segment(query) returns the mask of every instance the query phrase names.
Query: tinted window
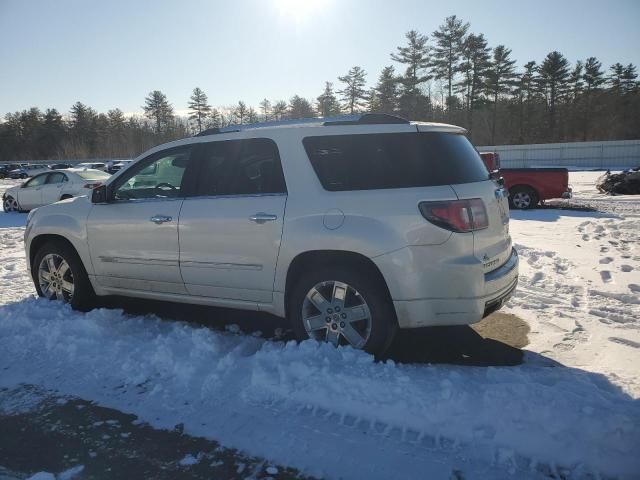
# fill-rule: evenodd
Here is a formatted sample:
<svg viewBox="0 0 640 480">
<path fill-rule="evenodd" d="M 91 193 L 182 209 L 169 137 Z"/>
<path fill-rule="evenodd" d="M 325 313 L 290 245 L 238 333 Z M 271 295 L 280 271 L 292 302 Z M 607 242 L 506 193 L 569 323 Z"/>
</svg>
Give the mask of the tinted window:
<svg viewBox="0 0 640 480">
<path fill-rule="evenodd" d="M 302 141 L 316 173 L 325 189 L 333 191 L 402 188 L 467 183 L 482 181 L 488 179 L 486 168 L 472 145 L 463 135 L 438 132 L 427 133 L 401 133 L 307 137 Z"/>
<path fill-rule="evenodd" d="M 183 180 L 190 156 L 191 147 L 180 147 L 157 153 L 146 159 L 139 162 L 114 182 L 114 199 L 119 200 L 145 199 L 152 198 L 173 198 L 183 196 L 181 191 Z"/>
<path fill-rule="evenodd" d="M 277 146 L 271 139 L 250 139 L 244 140 L 221 141 L 205 144 L 202 159 L 202 165 L 198 180 L 197 195 L 244 195 L 286 193 L 286 187 Z"/>
<path fill-rule="evenodd" d="M 47 175 L 48 174 L 43 174 L 35 176 L 24 185 L 26 187 L 34 187 L 42 185 L 46 181 Z"/>
<path fill-rule="evenodd" d="M 49 173 L 46 183 L 49 184 L 56 184 L 63 183 L 67 181 L 67 179 L 65 175 L 61 173 L 51 173 L 50 175 Z"/>
</svg>

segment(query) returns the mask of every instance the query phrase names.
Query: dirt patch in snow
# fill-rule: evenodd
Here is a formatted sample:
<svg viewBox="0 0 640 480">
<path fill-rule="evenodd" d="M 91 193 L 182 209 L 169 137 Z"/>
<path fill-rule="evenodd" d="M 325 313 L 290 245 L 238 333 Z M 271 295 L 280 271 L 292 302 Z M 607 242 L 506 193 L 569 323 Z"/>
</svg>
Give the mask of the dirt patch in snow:
<svg viewBox="0 0 640 480">
<path fill-rule="evenodd" d="M 264 478 L 283 479 L 295 479 L 306 478 L 293 469 L 276 466 L 263 459 L 242 454 L 236 450 L 221 447 L 217 442 L 184 434 L 182 424 L 177 425 L 173 430 L 159 430 L 139 421 L 135 415 L 125 414 L 117 410 L 103 407 L 81 399 L 60 397 L 25 385 L 14 390 L 0 389 L 0 403 L 11 403 L 12 397 L 41 396 L 39 404 L 34 408 L 10 415 L 0 414 L 0 464 L 11 473 L 12 478 L 26 478 L 37 472 L 51 472 L 61 478 L 61 473 L 75 469 L 83 472 L 77 478 L 107 479 L 116 478 L 195 479 L 221 478 L 228 479 Z"/>
</svg>

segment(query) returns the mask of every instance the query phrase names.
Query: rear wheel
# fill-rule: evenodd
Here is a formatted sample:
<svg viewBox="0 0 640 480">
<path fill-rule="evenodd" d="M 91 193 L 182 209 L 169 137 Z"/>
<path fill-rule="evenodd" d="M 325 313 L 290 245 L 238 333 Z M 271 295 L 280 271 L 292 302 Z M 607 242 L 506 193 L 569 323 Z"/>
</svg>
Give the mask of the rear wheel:
<svg viewBox="0 0 640 480">
<path fill-rule="evenodd" d="M 538 203 L 538 199 L 537 195 L 534 190 L 528 187 L 520 186 L 522 187 L 514 187 L 513 189 L 509 189 L 509 201 L 512 208 L 517 209 L 530 209 L 535 207 Z"/>
<path fill-rule="evenodd" d="M 73 196 L 69 194 L 65 194 L 61 196 L 60 200 L 64 200 L 66 199 L 73 198 Z"/>
<path fill-rule="evenodd" d="M 347 345 L 379 355 L 384 353 L 393 339 L 397 328 L 395 313 L 387 293 L 377 280 L 351 269 L 327 267 L 303 274 L 292 291 L 289 309 L 293 329 L 298 340 L 313 339 L 330 343 L 336 346 Z"/>
<path fill-rule="evenodd" d="M 9 196 L 7 196 L 4 201 L 3 204 L 3 208 L 6 213 L 15 212 L 19 211 L 19 207 L 17 202 L 13 197 Z"/>
<path fill-rule="evenodd" d="M 38 295 L 53 300 L 59 300 L 70 304 L 74 309 L 84 311 L 92 309 L 95 303 L 95 295 L 84 267 L 76 252 L 68 245 L 62 242 L 53 241 L 45 244 L 37 251 L 32 267 L 32 274 Z"/>
</svg>

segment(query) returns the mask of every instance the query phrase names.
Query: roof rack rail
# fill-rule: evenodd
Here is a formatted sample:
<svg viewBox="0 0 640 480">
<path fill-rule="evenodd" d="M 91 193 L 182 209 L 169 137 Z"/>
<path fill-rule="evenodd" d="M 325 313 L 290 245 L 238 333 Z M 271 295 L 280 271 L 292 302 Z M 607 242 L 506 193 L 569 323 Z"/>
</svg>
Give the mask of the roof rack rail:
<svg viewBox="0 0 640 480">
<path fill-rule="evenodd" d="M 230 129 L 230 127 L 221 128 L 215 127 L 214 128 L 210 128 L 202 131 L 194 136 L 196 137 L 212 135 L 217 134 L 229 133 L 234 132 L 238 132 L 241 130 L 238 128 L 234 129 Z"/>
<path fill-rule="evenodd" d="M 381 124 L 407 124 L 411 122 L 401 117 L 393 115 L 381 113 L 367 113 L 365 114 L 352 116 L 352 118 L 346 119 L 338 117 L 334 119 L 325 119 L 323 125 L 327 126 L 330 125 L 345 125 L 356 124 L 360 125 Z"/>
<path fill-rule="evenodd" d="M 393 115 L 380 113 L 364 113 L 366 114 L 345 115 L 323 118 L 308 118 L 261 122 L 251 124 L 233 125 L 227 127 L 217 128 L 209 128 L 195 135 L 195 137 L 244 131 L 259 128 L 272 127 L 291 125 L 299 125 L 312 124 L 326 126 L 351 125 L 393 124 L 407 124 L 411 122 L 401 117 Z"/>
</svg>

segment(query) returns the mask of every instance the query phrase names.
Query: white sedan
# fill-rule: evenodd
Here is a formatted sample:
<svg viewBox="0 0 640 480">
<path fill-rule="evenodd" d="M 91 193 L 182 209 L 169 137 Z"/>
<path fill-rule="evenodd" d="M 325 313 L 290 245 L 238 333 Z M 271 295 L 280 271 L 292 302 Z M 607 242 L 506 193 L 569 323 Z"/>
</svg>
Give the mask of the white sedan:
<svg viewBox="0 0 640 480">
<path fill-rule="evenodd" d="M 27 211 L 40 206 L 52 203 L 68 198 L 90 194 L 91 190 L 104 182 L 110 175 L 103 171 L 91 169 L 68 169 L 66 170 L 48 171 L 34 176 L 23 184 L 7 189 L 3 196 L 3 207 L 5 212 L 22 211 Z"/>
</svg>

